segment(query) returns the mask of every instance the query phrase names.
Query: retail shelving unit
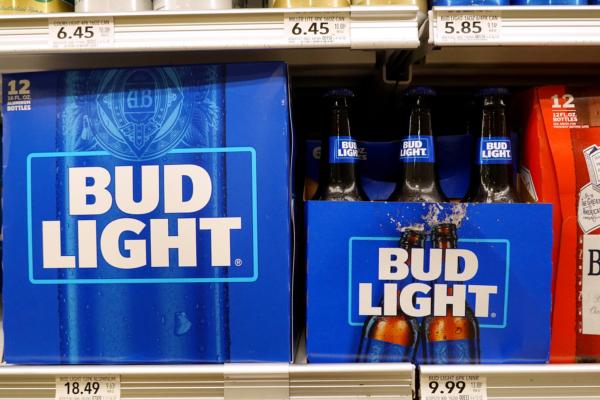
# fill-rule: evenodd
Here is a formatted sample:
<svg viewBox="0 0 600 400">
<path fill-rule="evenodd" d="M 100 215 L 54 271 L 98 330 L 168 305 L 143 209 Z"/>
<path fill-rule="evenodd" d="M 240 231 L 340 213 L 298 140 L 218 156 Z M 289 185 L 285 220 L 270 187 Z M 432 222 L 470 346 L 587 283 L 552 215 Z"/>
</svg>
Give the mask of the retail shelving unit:
<svg viewBox="0 0 600 400">
<path fill-rule="evenodd" d="M 590 364 L 564 365 L 557 364 L 555 365 L 480 365 L 424 366 L 420 367 L 420 381 L 425 382 L 429 376 L 471 376 L 482 377 L 486 380 L 487 388 L 487 399 L 491 400 L 502 399 L 521 400 L 530 399 L 545 399 L 549 400 L 564 399 L 584 399 L 589 400 L 600 399 L 600 365 Z"/>
<path fill-rule="evenodd" d="M 567 65 L 581 77 L 580 70 L 592 70 L 595 77 L 600 61 L 600 36 L 600 7 L 581 7 L 437 8 L 429 13 L 429 29 L 424 25 L 416 7 L 354 7 L 338 9 L 254 9 L 202 12 L 103 14 L 92 14 L 85 17 L 110 17 L 114 24 L 114 41 L 95 48 L 56 48 L 51 43 L 49 25 L 55 20 L 81 18 L 76 13 L 39 16 L 0 16 L 0 72 L 194 62 L 282 59 L 314 76 L 353 74 L 358 70 L 370 72 L 381 54 L 385 57 L 402 52 L 415 52 L 409 57 L 397 57 L 404 60 L 421 61 L 414 69 L 414 77 L 428 82 L 461 84 L 451 77 L 462 74 L 473 82 L 472 76 L 488 74 L 488 82 L 495 82 L 528 66 L 531 75 L 521 74 L 523 81 L 532 84 L 529 75 L 544 78 L 560 76 L 562 66 Z M 57 376 L 82 375 L 120 375 L 122 399 L 392 399 L 412 399 L 415 392 L 415 367 L 409 364 L 293 364 L 243 364 L 239 365 L 153 366 L 0 366 L 0 398 L 54 399 Z M 600 365 L 428 366 L 420 368 L 420 376 L 468 374 L 487 378 L 487 399 L 600 399 Z M 301 44 L 289 41 L 285 15 L 296 13 L 307 15 L 324 12 L 344 16 L 350 24 L 347 40 L 342 43 Z M 500 23 L 499 28 L 484 38 L 449 39 L 440 33 L 441 15 L 470 15 L 474 13 L 491 16 Z M 482 69 L 481 64 L 505 71 L 495 76 L 491 69 Z"/>
<path fill-rule="evenodd" d="M 81 366 L 35 367 L 8 366 L 0 367 L 0 398 L 37 399 L 55 399 L 56 377 L 77 375 L 92 376 L 119 375 L 121 384 L 121 399 L 225 399 L 230 400 L 255 399 L 259 400 L 310 399 L 350 399 L 367 398 L 375 400 L 393 399 L 408 400 L 413 399 L 414 385 L 414 367 L 409 364 L 372 364 L 368 365 L 350 364 L 306 365 L 266 364 L 234 364 L 228 365 L 166 366 Z"/>
</svg>

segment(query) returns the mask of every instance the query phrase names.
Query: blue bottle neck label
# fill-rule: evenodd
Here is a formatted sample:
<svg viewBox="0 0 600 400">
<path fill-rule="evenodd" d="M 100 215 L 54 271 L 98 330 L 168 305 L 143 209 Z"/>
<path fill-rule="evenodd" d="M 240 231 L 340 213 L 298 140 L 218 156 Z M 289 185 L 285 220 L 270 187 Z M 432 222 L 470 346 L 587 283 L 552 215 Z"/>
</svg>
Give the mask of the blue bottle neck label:
<svg viewBox="0 0 600 400">
<path fill-rule="evenodd" d="M 366 337 L 362 339 L 366 342 L 363 346 L 362 353 L 360 357 L 360 361 L 373 363 L 380 362 L 412 362 L 412 353 L 411 348 L 402 345 L 386 342 L 371 338 Z"/>
<path fill-rule="evenodd" d="M 433 142 L 433 137 L 429 136 L 417 136 L 409 135 L 401 141 L 400 154 L 400 160 L 405 163 L 412 163 L 416 162 L 429 163 L 435 163 L 435 154 Z"/>
<path fill-rule="evenodd" d="M 335 136 L 329 138 L 329 162 L 332 164 L 339 164 L 346 163 L 355 164 L 359 159 L 359 154 L 357 141 L 349 136 Z"/>
<path fill-rule="evenodd" d="M 479 139 L 479 149 L 478 164 L 482 165 L 491 164 L 512 164 L 512 152 L 511 139 L 504 137 L 488 137 Z"/>
<path fill-rule="evenodd" d="M 475 340 L 471 339 L 466 339 L 464 340 L 455 340 L 430 342 L 426 343 L 427 351 L 426 363 L 431 364 L 460 364 L 479 363 Z"/>
</svg>

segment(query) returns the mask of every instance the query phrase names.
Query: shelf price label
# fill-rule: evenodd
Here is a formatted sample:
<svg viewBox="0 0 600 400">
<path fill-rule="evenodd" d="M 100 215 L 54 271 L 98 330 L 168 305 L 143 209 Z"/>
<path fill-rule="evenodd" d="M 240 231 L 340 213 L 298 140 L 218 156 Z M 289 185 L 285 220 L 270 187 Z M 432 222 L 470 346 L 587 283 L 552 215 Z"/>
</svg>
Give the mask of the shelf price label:
<svg viewBox="0 0 600 400">
<path fill-rule="evenodd" d="M 311 45 L 315 46 L 326 45 L 350 46 L 350 15 L 346 12 L 341 13 L 337 12 L 333 13 L 286 13 L 284 16 L 284 33 L 287 39 L 287 44 L 300 45 Z"/>
<path fill-rule="evenodd" d="M 436 44 L 440 42 L 463 43 L 476 42 L 480 42 L 488 40 L 496 40 L 501 37 L 502 29 L 502 20 L 500 11 L 475 11 L 461 10 L 459 11 L 437 11 L 436 26 L 434 33 L 434 41 Z"/>
<path fill-rule="evenodd" d="M 120 400 L 120 376 L 116 375 L 109 376 L 56 376 L 56 391 L 55 400 Z"/>
<path fill-rule="evenodd" d="M 420 388 L 422 400 L 487 400 L 487 378 L 477 375 L 422 375 Z"/>
<path fill-rule="evenodd" d="M 49 41 L 50 47 L 59 49 L 74 48 L 96 48 L 111 45 L 114 41 L 114 22 L 112 17 L 84 17 L 80 18 L 61 18 L 49 20 Z"/>
</svg>

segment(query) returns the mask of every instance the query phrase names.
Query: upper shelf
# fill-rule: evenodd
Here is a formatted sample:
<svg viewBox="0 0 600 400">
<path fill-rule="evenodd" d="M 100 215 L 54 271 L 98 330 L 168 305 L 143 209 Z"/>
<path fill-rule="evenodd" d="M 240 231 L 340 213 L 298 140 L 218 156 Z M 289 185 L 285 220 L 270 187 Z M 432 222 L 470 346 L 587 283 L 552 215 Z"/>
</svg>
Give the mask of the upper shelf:
<svg viewBox="0 0 600 400">
<path fill-rule="evenodd" d="M 600 6 L 509 6 L 497 7 L 435 7 L 429 13 L 430 29 L 429 42 L 435 46 L 579 46 L 600 45 Z M 482 18 L 482 32 L 478 34 L 470 33 L 462 34 L 456 30 L 461 29 L 460 23 L 455 25 L 455 29 L 445 24 L 451 19 L 462 22 L 466 16 L 475 19 Z M 486 19 L 496 24 L 490 31 L 486 24 Z M 470 31 L 468 26 L 465 31 Z"/>
<path fill-rule="evenodd" d="M 74 13 L 39 15 L 18 15 L 0 16 L 0 55 L 13 54 L 84 52 L 126 52 L 210 50 L 248 50 L 271 49 L 312 48 L 391 49 L 406 49 L 419 47 L 417 8 L 412 6 L 389 6 L 367 7 L 353 6 L 347 8 L 325 9 L 265 9 L 257 8 L 184 12 L 149 12 L 106 14 L 78 14 Z M 76 49 L 54 49 L 49 40 L 49 25 L 56 20 L 94 17 L 112 17 L 114 21 L 114 41 L 96 48 Z M 334 43 L 303 44 L 291 42 L 286 33 L 285 15 L 292 13 L 301 13 L 304 17 L 324 13 L 336 16 L 347 16 L 349 20 L 349 41 Z"/>
</svg>

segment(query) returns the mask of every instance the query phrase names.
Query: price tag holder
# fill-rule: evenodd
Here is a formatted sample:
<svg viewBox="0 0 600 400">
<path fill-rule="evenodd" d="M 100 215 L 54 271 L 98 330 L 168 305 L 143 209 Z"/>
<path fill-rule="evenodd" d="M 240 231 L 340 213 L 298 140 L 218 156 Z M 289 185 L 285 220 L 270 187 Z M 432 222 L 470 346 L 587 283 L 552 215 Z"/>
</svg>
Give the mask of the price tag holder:
<svg viewBox="0 0 600 400">
<path fill-rule="evenodd" d="M 421 394 L 420 398 L 423 400 L 487 400 L 487 378 L 477 375 L 422 375 L 420 388 Z"/>
<path fill-rule="evenodd" d="M 56 376 L 56 389 L 55 400 L 120 400 L 120 376 L 116 375 L 109 376 Z"/>
<path fill-rule="evenodd" d="M 301 45 L 314 46 L 327 45 L 350 46 L 351 42 L 350 37 L 350 14 L 346 12 L 330 13 L 286 13 L 284 16 L 284 34 L 287 39 L 287 43 L 293 45 Z"/>
<path fill-rule="evenodd" d="M 461 43 L 466 44 L 470 42 L 482 42 L 500 39 L 502 32 L 502 19 L 500 11 L 479 11 L 458 10 L 456 11 L 436 11 L 436 27 L 434 33 L 434 43 Z"/>
<path fill-rule="evenodd" d="M 114 42 L 114 22 L 113 17 L 93 17 L 49 19 L 49 43 L 50 47 L 59 49 L 76 48 L 97 48 L 113 44 Z"/>
</svg>

